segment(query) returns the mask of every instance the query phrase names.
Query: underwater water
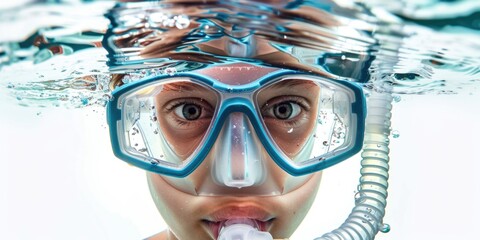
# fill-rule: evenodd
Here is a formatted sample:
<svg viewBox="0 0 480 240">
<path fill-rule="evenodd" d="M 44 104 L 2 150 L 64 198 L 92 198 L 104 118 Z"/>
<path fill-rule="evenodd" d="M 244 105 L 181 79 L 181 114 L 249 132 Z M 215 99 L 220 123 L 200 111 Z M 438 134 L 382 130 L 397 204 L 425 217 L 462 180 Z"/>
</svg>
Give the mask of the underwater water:
<svg viewBox="0 0 480 240">
<path fill-rule="evenodd" d="M 110 11 L 115 2 L 107 1 L 94 2 L 68 1 L 60 5 L 53 0 L 35 4 L 0 5 L 0 130 L 3 134 L 0 140 L 0 190 L 0 239 L 140 239 L 166 228 L 150 197 L 143 172 L 116 159 L 111 152 L 104 109 L 110 95 L 109 83 L 112 73 L 125 75 L 124 82 L 134 81 L 146 75 L 157 74 L 148 70 L 153 67 L 167 71 L 180 71 L 186 66 L 166 60 L 160 55 L 142 56 L 138 53 L 145 44 L 156 40 L 158 31 L 166 26 L 182 30 L 197 24 L 206 24 L 204 30 L 188 36 L 193 41 L 225 33 L 225 26 L 196 21 L 187 13 L 176 15 L 160 14 L 156 11 L 146 12 L 143 5 L 134 5 Z M 243 11 L 245 15 L 236 15 L 227 11 L 220 19 L 240 24 L 258 15 L 260 21 L 247 21 L 249 27 L 256 29 L 265 37 L 277 42 L 279 46 L 298 45 L 297 55 L 308 65 L 314 56 L 324 53 L 315 63 L 331 74 L 353 79 L 364 79 L 365 91 L 384 90 L 374 82 L 384 80 L 391 86 L 394 99 L 392 118 L 390 188 L 385 222 L 392 226 L 389 233 L 376 235 L 378 239 L 474 239 L 477 217 L 480 213 L 480 169 L 477 137 L 480 133 L 480 18 L 478 1 L 364 1 L 352 8 L 354 2 L 338 1 L 340 7 L 331 3 L 312 5 L 325 11 L 319 22 L 307 22 L 301 12 L 296 18 L 288 14 L 299 14 L 286 10 L 273 19 L 269 8 L 254 11 L 246 5 L 226 4 L 222 7 L 232 11 Z M 291 239 L 311 239 L 340 226 L 352 208 L 359 175 L 360 157 L 356 157 L 326 170 L 316 201 L 308 216 Z M 312 39 L 301 31 L 290 33 L 283 28 L 289 24 L 297 24 L 321 36 Z M 262 32 L 262 22 L 278 25 L 278 32 Z M 112 18 L 119 24 L 114 28 L 108 28 Z M 214 13 L 203 10 L 195 13 L 204 16 Z M 232 28 L 230 34 L 245 34 Z M 306 48 L 314 48 L 313 52 L 305 52 Z M 191 49 L 176 49 L 181 53 Z M 111 20 L 104 16 L 108 11 Z"/>
</svg>

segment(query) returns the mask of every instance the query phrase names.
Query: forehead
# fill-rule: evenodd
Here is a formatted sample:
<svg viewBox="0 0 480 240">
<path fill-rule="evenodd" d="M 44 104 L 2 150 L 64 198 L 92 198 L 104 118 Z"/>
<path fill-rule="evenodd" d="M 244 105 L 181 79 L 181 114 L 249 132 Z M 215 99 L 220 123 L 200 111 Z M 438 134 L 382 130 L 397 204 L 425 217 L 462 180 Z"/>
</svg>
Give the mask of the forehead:
<svg viewBox="0 0 480 240">
<path fill-rule="evenodd" d="M 214 79 L 220 82 L 230 85 L 241 85 L 256 81 L 258 79 L 270 73 L 281 70 L 280 68 L 267 67 L 254 65 L 245 63 L 236 63 L 232 64 L 219 65 L 195 71 L 196 72 Z"/>
</svg>

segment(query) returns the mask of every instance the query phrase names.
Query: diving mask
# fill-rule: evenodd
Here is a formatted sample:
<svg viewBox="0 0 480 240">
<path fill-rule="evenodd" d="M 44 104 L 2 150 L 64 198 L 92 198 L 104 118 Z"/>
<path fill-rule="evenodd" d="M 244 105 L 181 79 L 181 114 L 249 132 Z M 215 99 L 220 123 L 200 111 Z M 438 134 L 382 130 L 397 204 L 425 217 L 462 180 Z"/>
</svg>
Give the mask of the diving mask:
<svg viewBox="0 0 480 240">
<path fill-rule="evenodd" d="M 232 66 L 214 66 L 197 71 L 152 76 L 117 87 L 108 106 L 108 119 L 112 144 L 115 155 L 130 164 L 152 172 L 162 174 L 167 181 L 180 190 L 195 195 L 280 195 L 295 189 L 308 179 L 309 174 L 324 169 L 350 157 L 360 151 L 362 146 L 365 120 L 365 99 L 361 88 L 352 82 L 328 79 L 311 73 L 244 64 Z"/>
</svg>

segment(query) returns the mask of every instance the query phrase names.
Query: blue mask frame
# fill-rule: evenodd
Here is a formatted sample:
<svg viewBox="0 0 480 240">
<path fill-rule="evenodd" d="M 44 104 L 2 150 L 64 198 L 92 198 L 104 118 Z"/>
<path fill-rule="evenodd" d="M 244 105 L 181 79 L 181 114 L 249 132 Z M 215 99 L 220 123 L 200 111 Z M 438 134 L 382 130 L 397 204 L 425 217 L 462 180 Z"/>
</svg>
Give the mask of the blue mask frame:
<svg viewBox="0 0 480 240">
<path fill-rule="evenodd" d="M 199 149 L 198 154 L 181 169 L 175 168 L 171 168 L 135 158 L 122 151 L 118 134 L 117 121 L 121 121 L 122 113 L 119 104 L 120 96 L 149 83 L 180 77 L 185 77 L 192 78 L 204 84 L 222 92 L 237 93 L 253 91 L 265 85 L 274 79 L 287 75 L 300 75 L 318 77 L 318 75 L 299 71 L 287 70 L 281 70 L 268 74 L 257 80 L 243 85 L 235 86 L 222 83 L 212 78 L 195 73 L 187 72 L 177 73 L 173 76 L 169 75 L 162 75 L 150 77 L 123 85 L 119 87 L 112 92 L 112 97 L 107 105 L 107 120 L 109 127 L 110 137 L 113 151 L 116 157 L 130 164 L 145 170 L 168 176 L 179 177 L 186 177 L 196 169 L 204 160 L 214 144 L 226 118 L 233 112 L 241 112 L 248 116 L 252 125 L 265 149 L 276 164 L 286 172 L 293 176 L 299 176 L 319 171 L 334 165 L 354 155 L 360 151 L 363 145 L 366 111 L 366 101 L 361 86 L 353 82 L 341 80 L 329 80 L 347 87 L 353 91 L 355 100 L 351 107 L 352 111 L 357 117 L 356 125 L 357 133 L 354 137 L 354 143 L 353 147 L 346 151 L 323 160 L 311 165 L 300 168 L 290 164 L 274 146 L 262 124 L 262 121 L 258 115 L 253 103 L 247 99 L 239 97 L 237 98 L 229 98 L 222 102 L 212 125 L 212 129 L 207 135 L 203 145 Z"/>
</svg>

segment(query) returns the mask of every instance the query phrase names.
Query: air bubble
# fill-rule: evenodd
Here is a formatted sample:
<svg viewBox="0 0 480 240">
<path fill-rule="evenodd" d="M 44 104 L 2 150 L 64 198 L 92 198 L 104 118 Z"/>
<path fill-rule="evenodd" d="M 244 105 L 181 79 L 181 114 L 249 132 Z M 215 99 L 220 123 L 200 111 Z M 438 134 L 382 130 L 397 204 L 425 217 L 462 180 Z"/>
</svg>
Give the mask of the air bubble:
<svg viewBox="0 0 480 240">
<path fill-rule="evenodd" d="M 122 79 L 122 82 L 125 84 L 127 84 L 131 82 L 131 78 L 128 74 L 126 77 L 125 75 Z"/>
<path fill-rule="evenodd" d="M 169 67 L 165 69 L 164 72 L 166 74 L 170 76 L 171 76 L 175 75 L 177 71 L 176 68 L 170 67 Z"/>
<path fill-rule="evenodd" d="M 160 162 L 156 159 L 154 158 L 150 158 L 150 156 L 147 160 L 152 164 L 155 165 L 159 163 Z"/>
<path fill-rule="evenodd" d="M 174 19 L 166 18 L 168 19 L 164 19 L 162 23 L 163 26 L 172 27 L 176 26 L 175 25 L 175 21 Z"/>
<path fill-rule="evenodd" d="M 293 132 L 293 128 L 291 128 L 286 132 L 288 133 L 292 133 Z"/>
<path fill-rule="evenodd" d="M 397 95 L 393 96 L 393 100 L 396 104 L 397 103 L 401 101 L 401 96 Z"/>
<path fill-rule="evenodd" d="M 364 198 L 365 194 L 361 192 L 357 192 L 354 197 L 355 198 L 355 202 L 356 204 L 364 202 L 365 200 Z"/>
<path fill-rule="evenodd" d="M 139 133 L 139 130 L 138 129 L 134 127 L 133 130 L 135 133 Z"/>
<path fill-rule="evenodd" d="M 319 124 L 323 124 L 323 122 L 320 116 L 317 118 L 317 123 Z"/>
<path fill-rule="evenodd" d="M 184 15 L 180 15 L 175 17 L 176 20 L 175 25 L 178 29 L 182 29 L 186 28 L 190 25 L 190 21 L 187 16 Z"/>
<path fill-rule="evenodd" d="M 96 105 L 97 104 L 104 107 L 105 106 L 106 106 L 108 102 L 112 99 L 112 96 L 109 94 L 104 94 L 103 96 L 96 101 Z"/>
<path fill-rule="evenodd" d="M 346 56 L 344 55 L 342 55 L 341 58 L 341 60 L 346 60 Z"/>
<path fill-rule="evenodd" d="M 393 130 L 392 132 L 392 136 L 393 138 L 397 138 L 401 135 L 400 134 L 398 130 Z"/>
<path fill-rule="evenodd" d="M 388 233 L 391 229 L 390 225 L 388 224 L 381 224 L 380 229 L 381 232 L 384 233 Z"/>
<path fill-rule="evenodd" d="M 88 105 L 89 101 L 89 99 L 85 97 L 84 97 L 80 99 L 83 106 L 84 104 L 84 106 Z"/>
</svg>

